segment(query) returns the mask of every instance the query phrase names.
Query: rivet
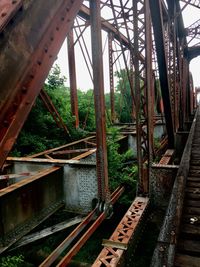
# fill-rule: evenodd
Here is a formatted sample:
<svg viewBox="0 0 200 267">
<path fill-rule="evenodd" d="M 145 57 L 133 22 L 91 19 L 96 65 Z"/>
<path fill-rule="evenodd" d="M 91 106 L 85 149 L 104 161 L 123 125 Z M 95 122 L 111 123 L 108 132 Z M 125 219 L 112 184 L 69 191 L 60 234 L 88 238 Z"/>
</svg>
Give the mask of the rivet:
<svg viewBox="0 0 200 267">
<path fill-rule="evenodd" d="M 33 79 L 34 77 L 34 75 L 32 74 L 30 74 L 30 78 Z"/>
<path fill-rule="evenodd" d="M 42 63 L 39 59 L 37 62 L 38 65 L 41 65 Z"/>
<path fill-rule="evenodd" d="M 14 0 L 12 2 L 12 4 L 16 4 L 17 2 L 18 1 Z"/>
<path fill-rule="evenodd" d="M 44 49 L 45 53 L 49 52 L 48 51 L 48 48 L 47 47 Z"/>
<path fill-rule="evenodd" d="M 59 27 L 57 25 L 56 30 L 59 31 Z"/>
<path fill-rule="evenodd" d="M 164 252 L 164 249 L 161 245 L 159 248 L 159 251 Z"/>
<path fill-rule="evenodd" d="M 4 17 L 8 14 L 4 12 L 3 12 L 1 15 L 1 17 Z"/>
<path fill-rule="evenodd" d="M 54 39 L 53 35 L 52 37 L 51 35 L 50 40 L 53 41 Z"/>
<path fill-rule="evenodd" d="M 65 18 L 63 17 L 61 17 L 61 21 L 64 21 Z"/>
</svg>

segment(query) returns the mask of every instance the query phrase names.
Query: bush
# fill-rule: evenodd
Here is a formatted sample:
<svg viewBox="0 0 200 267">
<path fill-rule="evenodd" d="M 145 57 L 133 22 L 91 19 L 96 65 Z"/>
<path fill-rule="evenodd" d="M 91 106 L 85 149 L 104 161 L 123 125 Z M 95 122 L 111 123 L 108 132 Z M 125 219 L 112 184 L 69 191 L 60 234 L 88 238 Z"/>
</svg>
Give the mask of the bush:
<svg viewBox="0 0 200 267">
<path fill-rule="evenodd" d="M 12 256 L 2 257 L 2 259 L 0 261 L 0 266 L 3 267 L 19 267 L 23 265 L 24 261 L 24 257 L 21 255 L 17 256 Z"/>
</svg>

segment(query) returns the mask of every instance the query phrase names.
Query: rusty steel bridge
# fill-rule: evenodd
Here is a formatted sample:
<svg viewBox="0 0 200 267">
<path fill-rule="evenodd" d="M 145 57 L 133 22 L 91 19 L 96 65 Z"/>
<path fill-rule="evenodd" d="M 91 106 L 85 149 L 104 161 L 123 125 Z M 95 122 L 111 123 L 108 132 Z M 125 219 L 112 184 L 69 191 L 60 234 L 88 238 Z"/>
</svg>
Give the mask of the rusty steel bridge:
<svg viewBox="0 0 200 267">
<path fill-rule="evenodd" d="M 138 165 L 137 195 L 110 238 L 103 240 L 103 249 L 92 266 L 133 266 L 129 259 L 138 237 L 146 238 L 138 234 L 148 215 L 149 209 L 165 208 L 166 212 L 152 258 L 151 266 L 200 266 L 200 133 L 200 112 L 197 105 L 197 96 L 200 92 L 200 88 L 194 88 L 192 75 L 189 69 L 191 60 L 200 55 L 200 19 L 196 20 L 188 27 L 184 28 L 183 11 L 189 9 L 198 11 L 200 7 L 200 0 L 84 0 L 0 0 L 0 182 L 0 253 L 4 253 L 15 247 L 23 246 L 35 240 L 36 235 L 28 233 L 62 207 L 77 214 L 75 218 L 57 227 L 59 231 L 71 225 L 77 225 L 69 235 L 63 238 L 62 242 L 39 266 L 52 266 L 59 257 L 59 263 L 55 266 L 67 266 L 75 255 L 104 220 L 112 215 L 112 206 L 124 192 L 123 186 L 118 187 L 114 192 L 110 193 L 107 156 L 104 87 L 104 67 L 108 68 L 109 76 L 111 115 L 112 124 L 116 126 L 115 96 L 116 80 L 113 75 L 121 66 L 127 75 L 124 84 L 128 82 L 131 93 L 131 110 L 132 122 L 128 125 L 121 125 L 121 138 L 118 143 L 124 148 L 132 149 Z M 40 97 L 60 128 L 68 135 L 69 131 L 47 93 L 42 87 L 63 43 L 67 38 L 67 43 L 71 104 L 71 112 L 75 119 L 74 127 L 79 128 L 79 111 L 77 91 L 77 69 L 76 50 L 78 46 L 83 55 L 83 59 L 93 85 L 95 109 L 96 132 L 83 139 L 27 157 L 11 157 L 10 153 L 37 97 Z M 160 137 L 161 145 L 159 149 L 155 148 L 154 139 L 156 134 Z M 76 243 L 64 255 L 63 253 L 75 239 Z M 106 45 L 108 53 L 106 61 L 103 53 Z M 160 162 L 155 162 L 155 156 L 161 154 Z M 180 154 L 180 162 L 173 160 Z M 122 97 L 126 90 L 125 86 L 121 92 Z M 102 39 L 106 39 L 104 47 Z"/>
</svg>

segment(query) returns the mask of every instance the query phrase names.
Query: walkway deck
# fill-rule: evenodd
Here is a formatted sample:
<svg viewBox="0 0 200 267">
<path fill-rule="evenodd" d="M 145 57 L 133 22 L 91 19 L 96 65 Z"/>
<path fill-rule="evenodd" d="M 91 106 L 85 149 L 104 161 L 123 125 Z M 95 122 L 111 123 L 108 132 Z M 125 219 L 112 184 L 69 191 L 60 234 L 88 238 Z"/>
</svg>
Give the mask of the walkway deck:
<svg viewBox="0 0 200 267">
<path fill-rule="evenodd" d="M 176 256 L 175 257 L 175 266 L 179 266 L 183 267 L 186 266 L 195 267 L 200 266 L 200 110 L 196 118 L 196 123 L 194 135 L 192 143 L 192 149 L 191 154 L 190 167 L 188 177 L 186 181 L 185 194 L 181 224 Z"/>
</svg>

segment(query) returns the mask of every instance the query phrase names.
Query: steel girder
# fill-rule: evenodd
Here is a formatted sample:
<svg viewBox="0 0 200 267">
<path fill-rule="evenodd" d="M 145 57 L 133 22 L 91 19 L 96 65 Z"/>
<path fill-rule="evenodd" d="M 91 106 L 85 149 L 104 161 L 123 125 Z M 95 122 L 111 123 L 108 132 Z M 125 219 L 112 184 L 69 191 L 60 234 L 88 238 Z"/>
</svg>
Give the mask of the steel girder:
<svg viewBox="0 0 200 267">
<path fill-rule="evenodd" d="M 74 41 L 74 35 L 73 30 L 72 28 L 68 35 L 67 42 L 68 40 L 68 59 L 69 71 L 70 87 L 71 105 L 71 111 L 73 116 L 75 116 L 75 127 L 77 128 L 79 127 L 79 123 L 78 104 L 77 88 L 76 79 L 76 70 L 75 65 L 76 67 L 75 60 Z"/>
<path fill-rule="evenodd" d="M 2 166 L 18 135 L 30 111 L 35 100 L 41 89 L 51 67 L 67 34 L 69 31 L 74 19 L 80 8 L 82 1 L 41 1 L 37 0 L 35 1 L 30 1 L 26 4 L 22 13 L 11 26 L 4 30 L 4 35 L 0 50 L 1 50 L 0 59 L 0 95 L 1 99 L 0 108 L 0 122 L 1 126 L 0 133 L 0 167 Z"/>
<path fill-rule="evenodd" d="M 113 59 L 113 35 L 110 31 L 108 34 L 108 45 L 109 61 L 109 70 L 110 86 L 110 96 L 111 112 L 111 122 L 114 123 L 115 121 L 115 112 L 114 95 L 114 77 L 113 64 L 114 66 Z"/>
<path fill-rule="evenodd" d="M 99 199 L 102 201 L 109 201 L 108 171 L 107 153 L 106 136 L 106 127 L 105 110 L 104 87 L 103 69 L 102 46 L 101 25 L 100 8 L 100 0 L 90 2 L 91 22 L 91 30 L 92 50 L 93 70 L 94 92 L 95 111 L 96 125 L 96 138 L 97 150 L 96 154 L 97 160 L 97 173 L 98 185 Z"/>
<path fill-rule="evenodd" d="M 36 174 L 32 175 L 26 179 L 24 179 L 19 182 L 1 190 L 0 195 L 0 254 L 23 236 L 48 217 L 64 204 L 63 189 L 63 177 L 62 168 L 53 166 L 48 168 L 40 170 Z"/>
<path fill-rule="evenodd" d="M 170 96 L 170 92 L 169 81 L 167 63 L 167 55 L 165 46 L 164 27 L 162 12 L 161 1 L 159 0 L 150 0 L 150 7 L 155 39 L 156 49 L 158 63 L 160 82 L 163 100 L 166 125 L 168 137 L 168 147 L 173 149 L 174 145 L 174 129 L 173 125 L 172 112 Z"/>
<path fill-rule="evenodd" d="M 9 0 L 1 0 L 0 5 L 0 32 L 2 32 L 2 31 L 9 22 L 17 12 L 19 9 L 23 7 L 23 1 L 21 0 L 15 0 L 17 1 Z"/>
<path fill-rule="evenodd" d="M 153 99 L 153 85 L 152 56 L 152 47 L 151 22 L 151 18 L 149 10 L 149 0 L 139 0 L 133 2 L 134 22 L 134 57 L 135 79 L 136 101 L 136 115 L 137 137 L 137 153 L 139 172 L 139 176 L 138 193 L 147 194 L 149 191 L 149 181 L 150 173 L 147 172 L 150 171 L 150 166 L 152 162 L 153 131 L 152 109 Z M 139 53 L 145 55 L 143 60 L 139 57 Z"/>
</svg>

